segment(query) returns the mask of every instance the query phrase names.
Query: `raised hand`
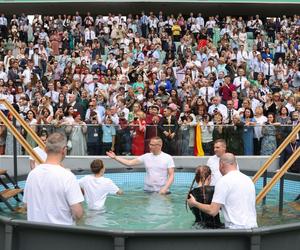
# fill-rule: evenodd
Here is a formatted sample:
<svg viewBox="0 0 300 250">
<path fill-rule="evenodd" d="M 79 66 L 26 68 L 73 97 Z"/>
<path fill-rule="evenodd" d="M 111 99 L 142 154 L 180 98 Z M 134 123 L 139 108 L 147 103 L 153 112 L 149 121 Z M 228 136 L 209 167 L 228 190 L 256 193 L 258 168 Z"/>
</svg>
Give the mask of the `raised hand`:
<svg viewBox="0 0 300 250">
<path fill-rule="evenodd" d="M 106 152 L 106 155 L 113 159 L 117 158 L 116 157 L 115 153 L 113 151 L 110 151 Z"/>
</svg>

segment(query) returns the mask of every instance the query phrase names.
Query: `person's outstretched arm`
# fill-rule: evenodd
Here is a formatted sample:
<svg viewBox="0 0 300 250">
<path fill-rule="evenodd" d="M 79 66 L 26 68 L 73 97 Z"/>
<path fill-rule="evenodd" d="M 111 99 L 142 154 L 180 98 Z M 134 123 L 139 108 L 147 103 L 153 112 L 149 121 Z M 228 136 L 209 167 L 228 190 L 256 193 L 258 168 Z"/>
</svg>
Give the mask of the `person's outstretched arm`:
<svg viewBox="0 0 300 250">
<path fill-rule="evenodd" d="M 134 166 L 139 164 L 142 163 L 138 158 L 131 159 L 127 159 L 117 156 L 116 155 L 113 151 L 108 151 L 110 152 L 106 152 L 106 155 L 115 160 L 127 166 Z"/>
</svg>

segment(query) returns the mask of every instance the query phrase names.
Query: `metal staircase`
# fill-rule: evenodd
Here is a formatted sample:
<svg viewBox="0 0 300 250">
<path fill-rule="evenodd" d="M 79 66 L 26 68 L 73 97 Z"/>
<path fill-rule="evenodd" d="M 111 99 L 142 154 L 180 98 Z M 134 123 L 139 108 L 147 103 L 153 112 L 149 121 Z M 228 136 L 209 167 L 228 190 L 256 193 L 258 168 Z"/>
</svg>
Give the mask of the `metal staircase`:
<svg viewBox="0 0 300 250">
<path fill-rule="evenodd" d="M 0 202 L 4 202 L 7 207 L 14 212 L 14 209 L 8 201 L 9 199 L 13 198 L 17 201 L 21 201 L 18 196 L 18 195 L 23 193 L 23 190 L 16 184 L 12 178 L 8 175 L 7 170 L 0 168 L 0 184 L 4 187 L 0 193 Z M 31 147 L 26 140 L 13 125 L 4 114 L 1 110 L 0 113 L 0 121 L 2 121 L 6 127 L 6 128 L 10 130 L 13 135 L 26 151 L 35 161 L 39 164 L 43 162 L 39 156 Z M 37 135 L 23 119 L 14 108 L 11 104 L 4 99 L 0 99 L 0 104 L 5 105 L 6 107 L 13 116 L 26 131 L 36 142 L 40 148 L 44 149 L 46 147 L 42 141 Z M 8 184 L 10 182 L 14 188 L 10 188 Z"/>
</svg>

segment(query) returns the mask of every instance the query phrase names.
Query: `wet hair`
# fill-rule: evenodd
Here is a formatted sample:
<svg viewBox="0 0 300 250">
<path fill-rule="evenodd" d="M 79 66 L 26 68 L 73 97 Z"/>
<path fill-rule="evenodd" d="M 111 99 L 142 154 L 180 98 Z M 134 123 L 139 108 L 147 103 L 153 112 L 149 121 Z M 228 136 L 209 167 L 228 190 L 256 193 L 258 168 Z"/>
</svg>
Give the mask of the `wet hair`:
<svg viewBox="0 0 300 250">
<path fill-rule="evenodd" d="M 95 161 L 94 159 L 90 165 L 90 168 L 92 172 L 92 173 L 97 174 L 101 171 L 104 167 L 103 161 L 99 159 L 96 159 Z"/>
<path fill-rule="evenodd" d="M 206 165 L 201 165 L 197 167 L 195 171 L 195 176 L 190 187 L 188 194 L 188 199 L 192 190 L 195 183 L 195 182 L 199 183 L 200 181 L 202 184 L 202 190 L 203 194 L 204 202 L 206 201 L 206 196 L 205 191 L 204 184 L 208 177 L 211 176 L 211 169 Z M 186 210 L 187 208 L 187 201 L 186 203 Z"/>
</svg>

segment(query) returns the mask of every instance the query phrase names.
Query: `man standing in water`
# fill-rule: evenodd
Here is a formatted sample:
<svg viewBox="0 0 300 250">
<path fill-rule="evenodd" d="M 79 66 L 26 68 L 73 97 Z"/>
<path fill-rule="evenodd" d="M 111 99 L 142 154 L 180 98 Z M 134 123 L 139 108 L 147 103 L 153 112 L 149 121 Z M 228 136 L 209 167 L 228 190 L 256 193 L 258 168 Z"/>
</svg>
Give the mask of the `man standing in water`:
<svg viewBox="0 0 300 250">
<path fill-rule="evenodd" d="M 53 133 L 47 138 L 45 151 L 47 155 L 47 158 L 44 164 L 40 164 L 30 172 L 26 181 L 23 200 L 26 208 L 27 206 L 27 217 L 28 221 L 59 224 L 68 225 L 72 225 L 76 221 L 82 218 L 83 214 L 83 209 L 81 203 L 84 199 L 78 183 L 74 174 L 62 167 L 61 164 L 67 153 L 67 139 L 62 133 Z"/>
<path fill-rule="evenodd" d="M 211 170 L 212 174 L 211 182 L 210 185 L 215 186 L 217 182 L 222 176 L 219 169 L 219 165 L 220 157 L 226 153 L 226 144 L 225 140 L 221 139 L 219 139 L 214 142 L 214 151 L 215 155 L 209 157 L 208 161 L 207 162 L 207 166 L 209 166 Z"/>
<path fill-rule="evenodd" d="M 231 229 L 248 229 L 257 227 L 255 200 L 255 188 L 254 184 L 250 178 L 238 170 L 235 156 L 230 153 L 225 153 L 220 158 L 219 168 L 222 176 L 215 186 L 215 190 L 211 204 L 205 204 L 197 202 L 191 194 L 187 201 L 190 207 L 195 207 L 212 216 L 216 216 L 222 207 L 225 223 L 225 227 Z"/>
<path fill-rule="evenodd" d="M 153 137 L 150 141 L 149 145 L 150 149 L 150 153 L 147 153 L 133 159 L 125 159 L 121 157 L 115 155 L 115 153 L 111 151 L 105 153 L 109 156 L 109 157 L 127 166 L 134 166 L 139 164 L 144 163 L 146 170 L 146 174 L 144 186 L 144 190 L 147 192 L 158 192 L 161 194 L 169 194 L 169 189 L 172 184 L 174 180 L 174 169 L 175 165 L 172 157 L 168 154 L 162 152 L 162 139 L 159 137 Z"/>
</svg>

